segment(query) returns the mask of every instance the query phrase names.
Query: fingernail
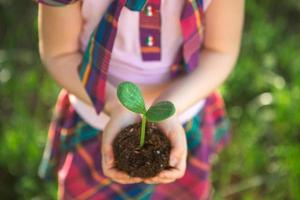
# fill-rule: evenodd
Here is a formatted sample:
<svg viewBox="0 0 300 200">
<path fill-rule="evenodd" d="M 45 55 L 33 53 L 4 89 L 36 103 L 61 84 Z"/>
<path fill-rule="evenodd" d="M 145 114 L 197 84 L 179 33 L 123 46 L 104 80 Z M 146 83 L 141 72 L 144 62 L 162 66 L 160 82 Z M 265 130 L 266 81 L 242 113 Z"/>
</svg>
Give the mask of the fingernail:
<svg viewBox="0 0 300 200">
<path fill-rule="evenodd" d="M 175 158 L 171 158 L 170 161 L 170 163 L 169 163 L 171 167 L 175 167 L 177 163 L 177 159 Z"/>
</svg>

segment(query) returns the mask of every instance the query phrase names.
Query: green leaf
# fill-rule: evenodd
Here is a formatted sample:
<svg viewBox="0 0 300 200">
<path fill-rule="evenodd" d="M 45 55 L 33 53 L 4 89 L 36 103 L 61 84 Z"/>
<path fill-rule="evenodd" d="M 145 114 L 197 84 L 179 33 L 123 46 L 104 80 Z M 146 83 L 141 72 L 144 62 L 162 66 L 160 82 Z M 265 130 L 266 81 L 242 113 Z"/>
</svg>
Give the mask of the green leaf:
<svg viewBox="0 0 300 200">
<path fill-rule="evenodd" d="M 134 84 L 130 82 L 123 82 L 118 86 L 117 91 L 117 95 L 120 101 L 124 107 L 133 112 L 138 113 L 145 114 L 146 112 L 144 100 L 141 92 L 139 88 Z"/>
<path fill-rule="evenodd" d="M 175 112 L 175 107 L 172 102 L 167 101 L 163 101 L 151 106 L 147 112 L 146 111 L 146 116 L 148 120 L 149 121 L 154 122 L 158 122 L 166 119 L 173 115 Z"/>
</svg>

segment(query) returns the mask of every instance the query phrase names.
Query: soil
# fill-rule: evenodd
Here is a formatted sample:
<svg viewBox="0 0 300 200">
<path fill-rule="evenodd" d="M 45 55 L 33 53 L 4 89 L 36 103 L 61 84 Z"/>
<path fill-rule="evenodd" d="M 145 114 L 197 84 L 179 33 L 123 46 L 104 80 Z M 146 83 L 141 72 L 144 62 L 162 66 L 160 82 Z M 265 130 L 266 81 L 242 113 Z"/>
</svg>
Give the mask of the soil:
<svg viewBox="0 0 300 200">
<path fill-rule="evenodd" d="M 146 178 L 153 177 L 163 170 L 170 168 L 169 164 L 169 160 L 171 145 L 169 140 L 160 130 L 154 123 L 147 123 L 146 127 L 145 142 L 144 146 L 140 149 L 140 128 L 141 124 L 137 123 L 129 126 L 120 131 L 120 132 L 116 137 L 113 143 L 113 148 L 115 159 L 115 167 L 119 170 L 128 173 L 132 177 L 137 177 Z"/>
</svg>

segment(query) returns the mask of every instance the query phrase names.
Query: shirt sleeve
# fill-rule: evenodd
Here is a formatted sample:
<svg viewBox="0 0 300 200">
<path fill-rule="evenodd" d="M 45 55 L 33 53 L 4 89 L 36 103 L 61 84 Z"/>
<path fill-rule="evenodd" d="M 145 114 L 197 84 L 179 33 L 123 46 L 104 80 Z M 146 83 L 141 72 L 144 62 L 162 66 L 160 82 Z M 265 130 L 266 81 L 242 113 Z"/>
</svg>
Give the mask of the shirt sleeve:
<svg viewBox="0 0 300 200">
<path fill-rule="evenodd" d="M 45 5 L 54 6 L 56 7 L 68 5 L 76 2 L 80 0 L 34 0 L 38 3 L 45 4 Z"/>
</svg>

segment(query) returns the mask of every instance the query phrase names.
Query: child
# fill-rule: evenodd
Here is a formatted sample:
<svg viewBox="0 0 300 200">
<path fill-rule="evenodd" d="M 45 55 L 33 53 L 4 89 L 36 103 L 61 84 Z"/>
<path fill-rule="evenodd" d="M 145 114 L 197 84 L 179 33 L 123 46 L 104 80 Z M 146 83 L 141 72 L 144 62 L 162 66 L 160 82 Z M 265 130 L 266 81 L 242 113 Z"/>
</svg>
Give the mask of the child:
<svg viewBox="0 0 300 200">
<path fill-rule="evenodd" d="M 210 159 L 213 154 L 219 152 L 228 140 L 228 120 L 225 114 L 222 98 L 215 90 L 228 76 L 234 67 L 239 51 L 243 20 L 243 0 L 147 0 L 39 0 L 39 44 L 41 58 L 48 72 L 62 88 L 56 105 L 55 114 L 49 130 L 49 137 L 40 172 L 40 176 L 47 177 L 53 173 L 58 176 L 59 199 L 209 199 L 211 195 L 210 172 L 211 166 Z M 130 177 L 114 168 L 114 160 L 111 144 L 117 133 L 124 127 L 135 122 L 137 117 L 122 107 L 116 97 L 116 86 L 124 80 L 134 82 L 140 86 L 148 106 L 157 101 L 166 100 L 173 102 L 176 108 L 176 114 L 158 125 L 170 139 L 172 146 L 170 161 L 173 170 L 165 170 L 155 177 L 146 179 Z"/>
</svg>

